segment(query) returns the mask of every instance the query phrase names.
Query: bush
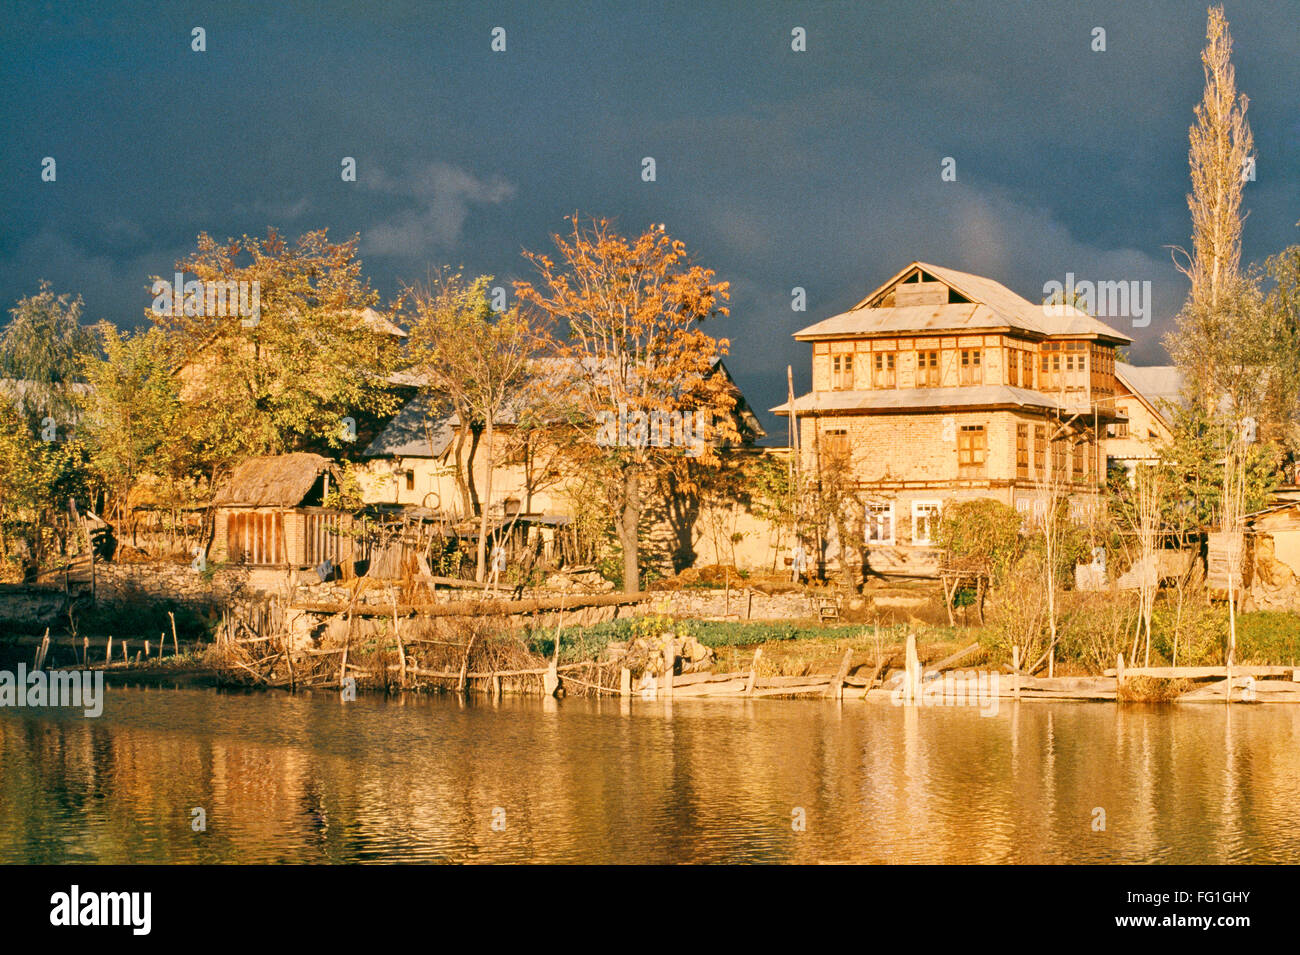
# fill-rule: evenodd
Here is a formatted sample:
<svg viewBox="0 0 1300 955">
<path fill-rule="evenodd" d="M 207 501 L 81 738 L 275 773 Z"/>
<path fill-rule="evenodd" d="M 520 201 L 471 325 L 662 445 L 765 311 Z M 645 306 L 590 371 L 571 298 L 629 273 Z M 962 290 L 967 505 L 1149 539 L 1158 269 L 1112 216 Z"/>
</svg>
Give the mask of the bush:
<svg viewBox="0 0 1300 955">
<path fill-rule="evenodd" d="M 943 511 L 938 533 L 938 543 L 948 560 L 955 563 L 970 562 L 987 567 L 994 585 L 1002 582 L 1018 557 L 1022 547 L 1020 532 L 1022 520 L 1020 513 L 1013 507 L 994 500 L 982 499 L 953 503 Z"/>
</svg>

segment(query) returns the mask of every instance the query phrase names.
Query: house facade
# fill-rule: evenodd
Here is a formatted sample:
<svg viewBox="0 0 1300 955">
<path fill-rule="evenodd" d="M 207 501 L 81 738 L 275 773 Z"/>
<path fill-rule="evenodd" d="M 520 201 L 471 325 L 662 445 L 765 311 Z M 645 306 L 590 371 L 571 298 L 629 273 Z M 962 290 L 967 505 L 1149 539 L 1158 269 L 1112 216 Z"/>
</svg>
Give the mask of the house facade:
<svg viewBox="0 0 1300 955">
<path fill-rule="evenodd" d="M 797 417 L 798 458 L 805 489 L 834 478 L 867 498 L 866 537 L 871 568 L 885 573 L 933 570 L 932 547 L 942 509 L 953 501 L 981 498 L 997 499 L 1032 517 L 1042 514 L 1051 493 L 1066 493 L 1077 512 L 1094 504 L 1106 478 L 1106 428 L 1126 420 L 1116 405 L 1121 389 L 1116 373 L 1115 349 L 1132 339 L 1072 306 L 1033 304 L 991 279 L 914 261 L 846 312 L 794 333 L 812 346 L 812 391 L 772 410 Z"/>
</svg>

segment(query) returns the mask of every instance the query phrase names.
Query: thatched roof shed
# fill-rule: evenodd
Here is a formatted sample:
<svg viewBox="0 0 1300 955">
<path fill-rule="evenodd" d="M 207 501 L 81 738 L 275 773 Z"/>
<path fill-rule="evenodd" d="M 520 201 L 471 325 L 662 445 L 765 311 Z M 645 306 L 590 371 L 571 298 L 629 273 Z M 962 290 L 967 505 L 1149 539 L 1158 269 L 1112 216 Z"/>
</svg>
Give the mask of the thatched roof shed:
<svg viewBox="0 0 1300 955">
<path fill-rule="evenodd" d="M 313 453 L 299 452 L 290 454 L 250 458 L 238 465 L 227 480 L 217 490 L 211 502 L 216 507 L 294 507 L 305 505 L 320 505 L 325 485 L 322 475 L 333 475 L 337 482 L 339 475 L 337 467 L 331 459 Z"/>
</svg>

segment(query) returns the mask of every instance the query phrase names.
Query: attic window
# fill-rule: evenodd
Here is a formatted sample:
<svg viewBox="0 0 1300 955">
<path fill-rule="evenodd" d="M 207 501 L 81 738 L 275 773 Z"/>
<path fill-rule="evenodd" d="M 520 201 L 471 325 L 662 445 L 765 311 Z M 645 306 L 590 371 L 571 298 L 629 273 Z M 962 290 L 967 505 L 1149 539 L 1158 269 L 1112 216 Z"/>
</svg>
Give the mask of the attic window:
<svg viewBox="0 0 1300 955">
<path fill-rule="evenodd" d="M 948 304 L 971 304 L 971 300 L 950 287 L 948 289 Z"/>
</svg>

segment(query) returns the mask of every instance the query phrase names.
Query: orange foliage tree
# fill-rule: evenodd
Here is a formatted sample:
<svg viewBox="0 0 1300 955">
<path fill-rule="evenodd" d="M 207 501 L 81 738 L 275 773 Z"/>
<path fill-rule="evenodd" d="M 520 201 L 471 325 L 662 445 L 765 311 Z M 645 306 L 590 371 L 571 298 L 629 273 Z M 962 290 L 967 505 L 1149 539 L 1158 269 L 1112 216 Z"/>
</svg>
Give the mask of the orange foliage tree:
<svg viewBox="0 0 1300 955">
<path fill-rule="evenodd" d="M 539 274 L 538 282 L 515 282 L 520 302 L 544 312 L 557 328 L 556 367 L 563 370 L 551 384 L 552 398 L 565 408 L 563 414 L 549 416 L 567 435 L 574 465 L 599 479 L 622 551 L 624 591 L 639 591 L 639 537 L 645 497 L 659 473 L 687 458 L 705 467 L 718 464 L 716 445 L 738 437 L 731 415 L 736 397 L 717 365 L 729 342 L 710 336 L 698 327 L 708 318 L 727 314 L 728 283 L 715 281 L 715 272 L 692 263 L 684 245 L 657 226 L 631 239 L 618 234 L 607 219 L 582 220 L 575 214 L 569 218 L 570 233 L 553 237 L 559 257 L 524 252 Z"/>
</svg>

